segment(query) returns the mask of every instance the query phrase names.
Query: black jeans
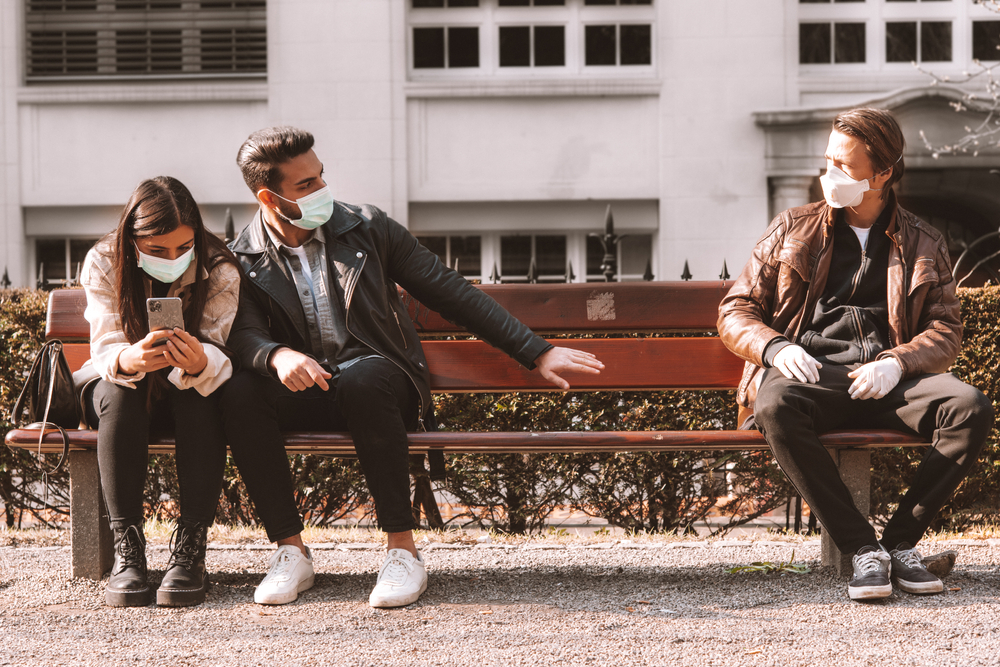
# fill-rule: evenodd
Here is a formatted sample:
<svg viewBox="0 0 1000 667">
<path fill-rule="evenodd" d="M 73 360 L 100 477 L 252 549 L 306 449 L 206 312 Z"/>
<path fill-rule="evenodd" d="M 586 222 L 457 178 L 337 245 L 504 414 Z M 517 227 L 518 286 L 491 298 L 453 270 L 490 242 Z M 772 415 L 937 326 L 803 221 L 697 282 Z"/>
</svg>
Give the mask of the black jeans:
<svg viewBox="0 0 1000 667">
<path fill-rule="evenodd" d="M 333 387 L 326 392 L 315 386 L 300 392 L 292 392 L 276 379 L 245 370 L 238 373 L 225 385 L 222 404 L 225 427 L 233 457 L 258 515 L 272 542 L 299 534 L 303 527 L 294 499 L 294 491 L 281 431 L 350 431 L 374 503 L 380 527 L 387 532 L 402 532 L 415 528 L 411 507 L 407 431 L 417 427 L 419 398 L 415 387 L 407 375 L 392 362 L 381 356 L 358 361 L 344 370 Z"/>
<path fill-rule="evenodd" d="M 960 381 L 951 374 L 927 374 L 902 381 L 882 399 L 852 400 L 847 391 L 853 380 L 846 375 L 856 366 L 823 365 L 818 384 L 812 385 L 785 378 L 776 368 L 766 369 L 755 402 L 756 427 L 763 433 L 780 466 L 823 525 L 842 553 L 854 553 L 865 545 L 878 546 L 876 532 L 856 507 L 828 451 L 820 443 L 816 434 L 840 428 L 883 428 L 915 433 L 930 442 L 912 484 L 883 531 L 882 543 L 889 550 L 904 542 L 916 545 L 937 513 L 966 476 L 982 450 L 995 418 L 991 403 L 979 390 Z"/>
<path fill-rule="evenodd" d="M 181 519 L 185 521 L 212 524 L 222 486 L 226 454 L 226 442 L 219 408 L 220 390 L 205 398 L 194 389 L 181 390 L 168 383 L 164 394 L 153 403 L 151 411 L 147 409 L 147 380 L 143 379 L 132 389 L 101 380 L 88 389 L 90 395 L 87 401 L 89 423 L 98 423 L 98 460 L 104 496 L 112 528 L 119 529 L 144 521 L 143 496 L 147 468 L 149 464 L 148 443 L 151 432 L 174 433 L 176 445 L 176 465 L 180 496 Z"/>
</svg>

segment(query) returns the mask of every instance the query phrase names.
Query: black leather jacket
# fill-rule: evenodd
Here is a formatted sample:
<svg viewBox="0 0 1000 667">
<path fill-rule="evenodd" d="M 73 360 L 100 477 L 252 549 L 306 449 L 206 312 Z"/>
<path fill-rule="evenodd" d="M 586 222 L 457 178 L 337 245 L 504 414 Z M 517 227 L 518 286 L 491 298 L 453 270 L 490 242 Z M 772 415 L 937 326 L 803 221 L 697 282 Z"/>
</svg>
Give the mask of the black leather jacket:
<svg viewBox="0 0 1000 667">
<path fill-rule="evenodd" d="M 325 235 L 327 255 L 342 288 L 346 325 L 351 335 L 396 364 L 413 380 L 421 398 L 420 415 L 425 415 L 431 404 L 427 365 L 417 333 L 397 293 L 397 284 L 427 307 L 476 334 L 531 370 L 537 357 L 552 347 L 493 300 L 445 265 L 405 229 L 378 208 L 366 205 L 357 206 L 336 202 L 332 218 L 319 229 Z M 283 345 L 303 353 L 307 348 L 306 320 L 291 276 L 286 265 L 266 233 L 260 212 L 230 245 L 245 273 L 238 312 L 227 343 L 246 367 L 273 377 L 268 361 L 273 350 Z"/>
</svg>

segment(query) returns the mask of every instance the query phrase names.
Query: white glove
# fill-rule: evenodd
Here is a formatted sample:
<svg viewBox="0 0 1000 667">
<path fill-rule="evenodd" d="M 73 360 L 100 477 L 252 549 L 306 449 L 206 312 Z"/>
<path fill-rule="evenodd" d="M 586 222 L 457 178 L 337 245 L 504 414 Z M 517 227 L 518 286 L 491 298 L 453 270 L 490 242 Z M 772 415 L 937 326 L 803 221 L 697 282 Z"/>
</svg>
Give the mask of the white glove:
<svg viewBox="0 0 1000 667">
<path fill-rule="evenodd" d="M 849 393 L 852 399 L 863 400 L 871 398 L 880 399 L 890 392 L 901 381 L 902 369 L 896 357 L 887 357 L 880 360 L 865 364 L 847 375 L 855 380 L 849 388 Z"/>
<path fill-rule="evenodd" d="M 801 347 L 793 344 L 784 347 L 778 351 L 773 360 L 773 367 L 777 369 L 788 379 L 796 379 L 802 382 L 814 384 L 819 380 L 819 370 L 822 365 Z"/>
</svg>

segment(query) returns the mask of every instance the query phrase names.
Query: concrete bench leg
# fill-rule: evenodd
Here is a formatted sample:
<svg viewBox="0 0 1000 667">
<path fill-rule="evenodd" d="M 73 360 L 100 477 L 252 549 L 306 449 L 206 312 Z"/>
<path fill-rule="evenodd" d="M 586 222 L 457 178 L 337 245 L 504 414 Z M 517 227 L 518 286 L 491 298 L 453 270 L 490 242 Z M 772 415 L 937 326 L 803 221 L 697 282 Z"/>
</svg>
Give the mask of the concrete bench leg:
<svg viewBox="0 0 1000 667">
<path fill-rule="evenodd" d="M 855 505 L 862 514 L 867 516 L 870 510 L 871 460 L 871 452 L 867 449 L 840 449 L 829 451 L 838 466 L 841 477 L 851 492 Z M 821 538 L 822 565 L 835 567 L 839 576 L 849 577 L 853 571 L 851 561 L 853 554 L 844 554 L 840 552 L 824 527 Z"/>
<path fill-rule="evenodd" d="M 97 454 L 95 450 L 69 452 L 70 484 L 72 577 L 100 580 L 113 564 L 113 538 L 108 519 L 101 487 Z"/>
</svg>

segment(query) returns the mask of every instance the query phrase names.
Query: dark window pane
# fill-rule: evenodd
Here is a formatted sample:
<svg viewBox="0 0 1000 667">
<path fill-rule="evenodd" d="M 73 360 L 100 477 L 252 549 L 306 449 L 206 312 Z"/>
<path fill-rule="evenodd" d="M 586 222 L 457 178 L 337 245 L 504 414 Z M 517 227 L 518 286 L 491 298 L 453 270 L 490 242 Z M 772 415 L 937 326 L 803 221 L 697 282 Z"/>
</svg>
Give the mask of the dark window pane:
<svg viewBox="0 0 1000 667">
<path fill-rule="evenodd" d="M 651 235 L 645 234 L 635 235 L 631 234 L 621 239 L 620 244 L 621 265 L 619 272 L 620 277 L 627 274 L 632 276 L 643 275 L 651 260 L 652 246 Z"/>
<path fill-rule="evenodd" d="M 448 0 L 448 7 L 477 7 L 479 4 L 479 0 Z"/>
<path fill-rule="evenodd" d="M 534 6 L 561 6 L 565 5 L 565 0 L 534 0 Z"/>
<path fill-rule="evenodd" d="M 534 30 L 535 42 L 535 66 L 565 66 L 565 38 L 563 26 L 536 26 Z"/>
<path fill-rule="evenodd" d="M 620 29 L 621 37 L 621 65 L 651 65 L 651 25 L 621 25 Z"/>
<path fill-rule="evenodd" d="M 499 6 L 530 6 L 530 0 L 499 0 Z"/>
<path fill-rule="evenodd" d="M 83 263 L 89 250 L 95 243 L 96 239 L 72 239 L 70 242 L 70 263 L 71 277 L 75 279 L 78 277 Z"/>
<path fill-rule="evenodd" d="M 36 244 L 36 262 L 38 263 L 40 272 L 39 277 L 47 280 L 56 279 L 62 280 L 67 277 L 66 272 L 65 239 L 37 239 Z"/>
<path fill-rule="evenodd" d="M 477 236 L 462 237 L 454 236 L 451 239 L 451 259 L 453 269 L 457 260 L 459 273 L 464 276 L 479 275 L 481 271 L 481 238 Z"/>
<path fill-rule="evenodd" d="M 862 63 L 866 61 L 865 46 L 865 23 L 837 23 L 834 27 L 835 46 L 834 53 L 834 63 Z"/>
<path fill-rule="evenodd" d="M 443 68 L 445 64 L 444 55 L 444 28 L 414 28 L 413 34 L 414 48 L 414 68 Z"/>
<path fill-rule="evenodd" d="M 886 26 L 886 62 L 911 62 L 916 60 L 917 52 L 917 26 L 915 22 L 888 22 Z"/>
<path fill-rule="evenodd" d="M 984 61 L 989 61 L 1000 60 L 1000 25 L 1000 21 L 973 21 L 973 41 L 972 50 L 973 58 Z"/>
<path fill-rule="evenodd" d="M 652 0 L 620 0 L 620 5 L 652 5 Z"/>
<path fill-rule="evenodd" d="M 499 28 L 500 62 L 500 67 L 530 67 L 530 28 L 526 26 L 513 27 L 505 26 Z"/>
<path fill-rule="evenodd" d="M 921 22 L 921 58 L 922 62 L 943 61 L 952 61 L 952 22 Z"/>
<path fill-rule="evenodd" d="M 585 0 L 585 5 L 616 5 L 616 0 Z"/>
<path fill-rule="evenodd" d="M 564 282 L 567 267 L 566 250 L 566 235 L 535 236 L 535 245 L 536 266 L 540 276 L 560 276 L 555 282 Z M 545 282 L 553 282 L 550 277 Z"/>
<path fill-rule="evenodd" d="M 831 2 L 831 0 L 799 0 L 800 5 L 801 4 L 820 3 L 827 3 L 827 4 Z"/>
<path fill-rule="evenodd" d="M 447 237 L 443 236 L 428 236 L 426 237 L 418 237 L 419 242 L 426 248 L 436 255 L 443 263 L 447 263 Z"/>
<path fill-rule="evenodd" d="M 423 8 L 444 7 L 444 0 L 412 0 L 412 8 Z"/>
<path fill-rule="evenodd" d="M 799 64 L 823 64 L 831 62 L 831 28 L 829 23 L 802 23 L 799 27 Z"/>
<path fill-rule="evenodd" d="M 479 67 L 479 44 L 477 27 L 448 28 L 448 68 L 454 68 Z"/>
<path fill-rule="evenodd" d="M 531 258 L 531 236 L 502 236 L 501 241 L 501 276 L 505 282 L 511 278 L 526 278 L 529 270 Z"/>
<path fill-rule="evenodd" d="M 603 248 L 598 238 L 594 236 L 588 236 L 586 240 L 586 272 L 587 276 L 601 276 L 601 266 L 603 262 L 604 253 Z M 588 278 L 587 281 L 596 280 L 603 280 L 603 277 L 599 278 Z"/>
<path fill-rule="evenodd" d="M 585 32 L 585 65 L 616 65 L 616 38 L 614 25 L 587 25 Z"/>
</svg>

